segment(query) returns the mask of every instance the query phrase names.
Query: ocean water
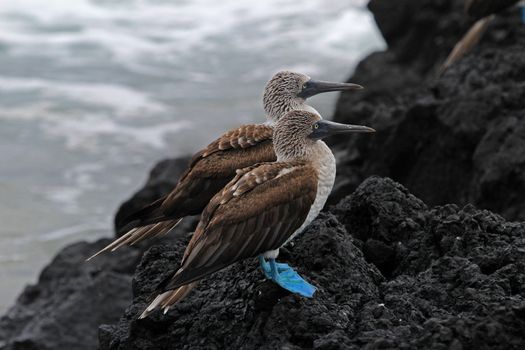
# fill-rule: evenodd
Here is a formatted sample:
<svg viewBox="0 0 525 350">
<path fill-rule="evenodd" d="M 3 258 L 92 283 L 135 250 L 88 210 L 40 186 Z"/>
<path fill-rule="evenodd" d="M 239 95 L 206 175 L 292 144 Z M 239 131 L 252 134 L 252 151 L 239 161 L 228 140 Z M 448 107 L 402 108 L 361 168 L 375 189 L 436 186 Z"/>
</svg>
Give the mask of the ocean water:
<svg viewBox="0 0 525 350">
<path fill-rule="evenodd" d="M 262 1 L 220 0 L 8 0 L 0 2 L 0 223 L 0 312 L 5 311 L 25 284 L 35 281 L 41 267 L 64 245 L 79 240 L 93 240 L 111 234 L 113 216 L 118 205 L 143 183 L 151 166 L 160 159 L 194 152 L 224 130 L 239 124 L 262 121 L 264 115 L 261 104 L 262 88 L 273 73 L 281 69 L 297 70 L 319 79 L 337 81 L 347 77 L 361 58 L 372 51 L 384 48 L 384 43 L 371 16 L 365 8 L 366 0 L 343 1 L 325 0 L 268 0 Z M 323 115 L 330 116 L 337 94 L 314 97 L 311 102 Z"/>
</svg>

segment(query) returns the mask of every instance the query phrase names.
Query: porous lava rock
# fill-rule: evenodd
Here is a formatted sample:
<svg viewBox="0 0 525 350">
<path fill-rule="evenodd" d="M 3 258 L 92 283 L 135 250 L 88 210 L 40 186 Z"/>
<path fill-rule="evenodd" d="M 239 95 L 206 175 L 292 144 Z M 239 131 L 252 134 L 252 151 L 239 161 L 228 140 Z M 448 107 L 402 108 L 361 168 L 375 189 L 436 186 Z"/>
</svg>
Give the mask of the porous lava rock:
<svg viewBox="0 0 525 350">
<path fill-rule="evenodd" d="M 133 301 L 119 322 L 100 327 L 100 349 L 219 349 L 228 348 L 251 349 L 259 348 L 276 349 L 382 349 L 522 349 L 525 339 L 525 223 L 512 223 L 486 210 L 479 210 L 470 205 L 462 208 L 452 204 L 430 208 L 401 185 L 387 178 L 370 177 L 350 196 L 345 198 L 328 213 L 321 214 L 293 245 L 282 250 L 281 259 L 298 268 L 299 272 L 319 288 L 313 299 L 301 298 L 287 293 L 265 280 L 254 259 L 236 264 L 203 280 L 189 296 L 164 315 L 159 311 L 143 320 L 136 319 L 151 300 L 155 285 L 178 267 L 187 238 L 169 246 L 157 246 L 149 250 L 140 263 L 133 281 Z"/>
<path fill-rule="evenodd" d="M 31 350 L 82 349 L 89 350 L 97 348 L 97 329 L 101 323 L 116 322 L 132 298 L 130 287 L 133 271 L 140 260 L 141 252 L 136 249 L 125 248 L 110 256 L 101 256 L 97 259 L 87 263 L 85 259 L 108 243 L 108 238 L 94 243 L 79 242 L 64 248 L 42 271 L 36 284 L 27 286 L 15 303 L 0 320 L 0 350 Z"/>
<path fill-rule="evenodd" d="M 402 1 L 372 0 L 369 5 L 390 48 L 386 51 L 373 53 L 362 61 L 349 81 L 360 83 L 366 87 L 362 93 L 343 93 L 338 101 L 334 117 L 335 121 L 365 124 L 373 127 L 378 131 L 373 137 L 369 135 L 349 138 L 340 137 L 332 142 L 338 155 L 338 175 L 331 201 L 332 205 L 350 193 L 367 177 L 373 175 L 388 176 L 403 184 L 413 193 L 430 205 L 453 203 L 464 205 L 468 203 L 496 212 L 511 220 L 525 220 L 525 203 L 522 199 L 525 187 L 525 28 L 515 7 L 499 14 L 489 27 L 479 45 L 468 55 L 451 67 L 440 77 L 436 73 L 454 43 L 468 27 L 470 23 L 459 10 L 462 1 L 447 0 L 437 1 Z"/>
</svg>

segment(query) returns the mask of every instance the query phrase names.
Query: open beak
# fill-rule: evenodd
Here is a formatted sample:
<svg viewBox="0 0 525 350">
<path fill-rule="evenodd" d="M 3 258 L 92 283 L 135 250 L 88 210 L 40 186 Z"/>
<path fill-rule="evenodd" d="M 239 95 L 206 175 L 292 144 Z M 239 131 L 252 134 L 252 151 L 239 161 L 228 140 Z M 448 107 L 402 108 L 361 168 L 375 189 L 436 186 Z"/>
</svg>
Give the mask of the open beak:
<svg viewBox="0 0 525 350">
<path fill-rule="evenodd" d="M 306 99 L 315 95 L 322 93 L 334 91 L 339 91 L 360 90 L 364 88 L 360 85 L 352 83 L 336 83 L 320 81 L 310 80 L 305 83 L 302 90 L 298 95 L 300 97 Z"/>
<path fill-rule="evenodd" d="M 321 120 L 315 123 L 312 133 L 308 137 L 318 140 L 329 136 L 337 134 L 350 133 L 372 133 L 376 131 L 375 129 L 366 126 L 346 124 L 343 124 L 325 120 Z"/>
</svg>

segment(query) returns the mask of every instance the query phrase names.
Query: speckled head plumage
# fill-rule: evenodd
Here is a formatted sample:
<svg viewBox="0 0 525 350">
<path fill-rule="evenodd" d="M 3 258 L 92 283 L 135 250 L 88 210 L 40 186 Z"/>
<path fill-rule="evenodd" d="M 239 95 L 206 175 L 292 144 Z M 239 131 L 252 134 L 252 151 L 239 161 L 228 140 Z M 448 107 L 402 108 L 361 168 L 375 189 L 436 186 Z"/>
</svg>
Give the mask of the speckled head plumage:
<svg viewBox="0 0 525 350">
<path fill-rule="evenodd" d="M 268 118 L 270 122 L 276 122 L 282 116 L 288 112 L 295 110 L 305 110 L 313 113 L 317 113 L 314 109 L 305 103 L 306 99 L 317 94 L 332 91 L 359 90 L 362 86 L 351 83 L 335 83 L 313 80 L 308 76 L 304 74 L 288 71 L 280 71 L 271 78 L 266 85 L 263 97 L 263 105 Z"/>
<path fill-rule="evenodd" d="M 305 99 L 300 98 L 298 95 L 301 91 L 304 84 L 311 79 L 309 76 L 299 73 L 288 71 L 282 71 L 275 74 L 267 83 L 264 91 L 263 100 L 263 105 L 266 113 L 269 120 L 275 122 L 284 114 L 292 110 L 298 109 L 304 103 Z"/>
<path fill-rule="evenodd" d="M 273 143 L 275 151 L 279 160 L 290 160 L 307 159 L 312 155 L 311 150 L 318 141 L 333 134 L 350 133 L 364 133 L 375 132 L 374 129 L 364 126 L 337 123 L 324 120 L 317 114 L 311 112 L 300 110 L 295 110 L 287 113 L 274 124 Z"/>
</svg>

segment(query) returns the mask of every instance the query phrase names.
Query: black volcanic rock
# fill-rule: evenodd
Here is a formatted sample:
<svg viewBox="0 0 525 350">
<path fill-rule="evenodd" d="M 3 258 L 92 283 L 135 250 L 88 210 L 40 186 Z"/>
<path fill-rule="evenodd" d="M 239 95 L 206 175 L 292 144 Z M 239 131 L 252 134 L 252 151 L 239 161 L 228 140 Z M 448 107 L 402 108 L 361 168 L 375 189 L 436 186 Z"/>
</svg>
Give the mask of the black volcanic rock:
<svg viewBox="0 0 525 350">
<path fill-rule="evenodd" d="M 153 247 L 144 257 L 134 277 L 133 302 L 118 323 L 100 327 L 100 349 L 190 349 L 255 348 L 374 349 L 378 348 L 431 349 L 453 348 L 462 349 L 521 349 L 525 341 L 525 278 L 522 271 L 525 267 L 525 223 L 509 223 L 496 214 L 469 206 L 462 208 L 452 205 L 429 208 L 405 188 L 389 179 L 373 177 L 365 181 L 354 194 L 346 198 L 329 214 L 322 214 L 291 247 L 283 249 L 281 260 L 289 262 L 320 289 L 311 300 L 288 294 L 264 279 L 254 260 L 239 263 L 206 279 L 184 300 L 165 315 L 158 312 L 143 320 L 137 319 L 150 300 L 155 285 L 177 267 L 187 240 L 182 240 L 175 245 Z M 376 252 L 387 252 L 384 257 Z"/>
<path fill-rule="evenodd" d="M 168 193 L 175 187 L 180 177 L 187 168 L 191 157 L 182 157 L 180 158 L 166 159 L 157 163 L 150 172 L 148 179 L 141 189 L 134 193 L 132 197 L 121 204 L 115 216 L 114 223 L 116 232 L 119 232 L 122 227 L 127 223 L 126 218 L 139 209 Z"/>
<path fill-rule="evenodd" d="M 159 244 L 170 244 L 192 230 L 196 224 L 196 218 L 185 218 L 175 231 L 164 237 L 152 239 L 138 244 L 132 248 L 121 248 L 116 252 L 103 254 L 88 262 L 84 260 L 112 241 L 105 238 L 94 243 L 78 243 L 62 249 L 49 265 L 44 268 L 37 283 L 27 287 L 10 310 L 0 320 L 0 350 L 93 349 L 98 345 L 98 329 L 101 324 L 117 321 L 131 301 L 132 297 L 130 285 L 133 273 L 144 251 L 152 245 Z M 120 227 L 123 219 L 130 213 L 171 190 L 176 184 L 179 177 L 186 168 L 189 157 L 161 161 L 152 170 L 146 185 L 121 206 L 115 219 L 116 227 Z"/>
<path fill-rule="evenodd" d="M 276 348 L 280 346 L 312 347 L 314 343 L 329 344 L 334 341 L 332 334 L 345 334 L 355 321 L 358 311 L 362 305 L 379 296 L 377 286 L 381 278 L 376 268 L 365 262 L 360 251 L 352 243 L 352 239 L 332 215 L 322 215 L 307 231 L 298 243 L 283 252 L 282 256 L 319 287 L 316 297 L 310 300 L 291 295 L 264 279 L 255 260 L 235 265 L 205 280 L 184 300 L 167 315 L 158 313 L 144 320 L 136 320 L 138 316 L 147 305 L 151 292 L 160 279 L 175 269 L 182 255 L 186 241 L 174 246 L 152 248 L 141 262 L 134 279 L 134 302 L 117 325 L 101 327 L 100 340 L 102 349 L 228 348 Z M 351 276 L 351 278 L 334 278 L 334 276 Z"/>
<path fill-rule="evenodd" d="M 84 262 L 87 257 L 107 244 L 110 240 L 101 240 L 95 243 L 77 243 L 63 249 L 41 273 L 37 284 L 26 287 L 14 306 L 0 319 L 0 350 L 95 349 L 97 346 L 97 328 L 102 323 L 113 322 L 117 320 L 131 300 L 131 276 L 141 255 L 139 250 L 126 248 L 110 256 L 102 256 L 90 262 Z"/>
<path fill-rule="evenodd" d="M 27 286 L 16 302 L 0 320 L 0 350 L 95 349 L 98 343 L 98 329 L 101 324 L 116 322 L 120 317 L 132 300 L 132 291 L 131 287 L 133 274 L 145 250 L 155 244 L 168 245 L 179 240 L 192 230 L 196 223 L 194 218 L 187 218 L 176 229 L 166 236 L 142 242 L 132 247 L 124 247 L 114 252 L 102 254 L 89 261 L 85 260 L 112 241 L 108 239 L 102 239 L 93 243 L 80 242 L 62 249 L 42 271 L 36 284 Z"/>
<path fill-rule="evenodd" d="M 316 220 L 293 245 L 282 250 L 281 259 L 289 262 L 320 289 L 313 300 L 297 298 L 264 279 L 254 260 L 237 264 L 203 281 L 190 296 L 165 315 L 156 313 L 144 320 L 136 320 L 147 304 L 157 283 L 177 266 L 195 219 L 184 220 L 177 233 L 84 264 L 84 259 L 109 241 L 77 244 L 63 250 L 43 272 L 37 285 L 28 287 L 0 323 L 0 349 L 96 349 L 97 326 L 100 349 L 242 348 L 317 349 L 524 349 L 525 339 L 525 223 L 510 223 L 497 214 L 465 204 L 470 202 L 503 215 L 508 219 L 525 219 L 525 119 L 525 29 L 514 9 L 500 13 L 477 48 L 437 79 L 435 71 L 471 23 L 461 12 L 463 0 L 372 0 L 369 5 L 390 48 L 386 51 L 374 53 L 360 63 L 350 81 L 362 83 L 367 89 L 359 93 L 341 95 L 334 118 L 338 121 L 367 124 L 379 130 L 377 134 L 334 139 L 339 173 L 331 201 L 333 206 Z M 114 222 L 118 230 L 127 215 L 172 189 L 189 159 L 164 160 L 153 171 L 145 187 L 121 207 Z M 141 253 L 152 244 L 134 275 L 130 280 Z M 392 177 L 405 186 L 388 179 L 368 176 L 375 174 Z"/>
<path fill-rule="evenodd" d="M 176 268 L 183 252 L 186 240 L 174 246 L 154 247 L 146 254 L 137 271 L 134 281 L 134 301 L 117 325 L 101 327 L 100 335 L 101 349 L 117 349 L 222 348 L 276 348 L 281 346 L 300 347 L 311 347 L 315 344 L 332 344 L 337 333 L 346 339 L 345 333 L 354 326 L 358 311 L 362 306 L 378 296 L 377 286 L 381 278 L 379 271 L 362 259 L 362 253 L 352 243 L 352 239 L 332 215 L 327 214 L 318 219 L 295 245 L 283 251 L 283 258 L 295 266 L 320 289 L 312 300 L 292 296 L 264 279 L 255 259 L 235 265 L 205 280 L 184 300 L 166 315 L 158 313 L 143 320 L 136 319 L 147 305 L 154 287 L 161 279 Z M 351 276 L 351 278 L 334 278 L 334 276 Z"/>
<path fill-rule="evenodd" d="M 474 19 L 479 19 L 492 14 L 500 11 L 519 2 L 520 0 L 467 0 L 465 1 L 466 5 L 465 8 L 467 13 Z"/>
<path fill-rule="evenodd" d="M 525 187 L 525 27 L 521 22 L 517 10 L 509 9 L 495 19 L 478 47 L 439 78 L 435 77 L 435 69 L 443 60 L 448 51 L 441 48 L 431 55 L 413 55 L 407 60 L 403 57 L 404 47 L 434 40 L 434 30 L 398 29 L 405 40 L 390 38 L 391 46 L 388 51 L 373 54 L 359 64 L 351 81 L 362 83 L 367 88 L 362 94 L 342 94 L 333 119 L 343 122 L 360 123 L 374 127 L 379 131 L 372 137 L 339 138 L 333 141 L 339 158 L 336 188 L 331 200 L 333 204 L 350 193 L 369 175 L 388 176 L 408 187 L 410 191 L 430 205 L 453 203 L 463 205 L 468 203 L 500 213 L 509 219 L 525 219 L 525 201 L 521 200 Z M 455 11 L 456 1 L 443 1 L 425 9 L 443 9 L 435 13 L 438 18 L 432 19 L 438 27 L 454 20 L 446 16 L 447 11 Z M 371 1 L 370 7 L 389 6 L 386 0 Z M 452 46 L 454 35 L 448 35 L 445 47 Z M 459 20 L 450 27 L 461 28 Z M 376 19 L 383 19 L 383 15 L 375 13 Z M 423 14 L 416 12 L 414 21 Z M 429 1 L 421 1 L 420 7 Z"/>
<path fill-rule="evenodd" d="M 463 14 L 463 0 L 400 0 L 396 1 L 382 0 L 371 0 L 368 6 L 373 15 L 380 30 L 388 45 L 388 52 L 393 55 L 388 55 L 388 60 L 397 65 L 402 65 L 404 69 L 421 74 L 426 72 L 447 55 L 449 51 L 454 45 L 458 36 L 468 28 L 468 20 Z M 365 88 L 369 85 L 370 81 L 366 80 Z M 393 78 L 387 81 L 394 82 Z"/>
</svg>

